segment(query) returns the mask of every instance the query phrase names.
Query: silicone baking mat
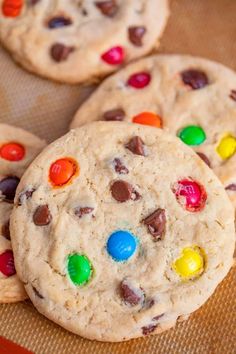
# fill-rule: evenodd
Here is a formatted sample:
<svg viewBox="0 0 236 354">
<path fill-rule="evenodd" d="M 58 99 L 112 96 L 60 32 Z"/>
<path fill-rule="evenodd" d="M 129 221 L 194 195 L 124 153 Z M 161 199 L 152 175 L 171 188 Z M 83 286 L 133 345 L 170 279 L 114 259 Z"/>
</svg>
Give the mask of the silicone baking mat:
<svg viewBox="0 0 236 354">
<path fill-rule="evenodd" d="M 0 305 L 0 335 L 12 340 L 37 354 L 166 354 L 236 354 L 236 302 L 235 298 L 236 284 L 236 272 L 234 268 L 219 287 L 213 296 L 204 307 L 191 316 L 187 322 L 178 324 L 176 328 L 158 336 L 154 336 L 117 344 L 99 343 L 86 340 L 69 333 L 38 314 L 29 301 L 13 305 Z M 79 105 L 94 88 L 88 87 L 68 86 L 47 81 L 25 72 L 13 63 L 8 54 L 0 48 L 0 122 L 7 122 L 27 129 L 45 138 L 50 142 L 66 132 L 71 119 Z M 170 20 L 161 43 L 160 52 L 169 53 L 183 53 L 201 56 L 218 61 L 236 70 L 236 0 L 172 0 L 171 5 L 171 15 Z"/>
</svg>

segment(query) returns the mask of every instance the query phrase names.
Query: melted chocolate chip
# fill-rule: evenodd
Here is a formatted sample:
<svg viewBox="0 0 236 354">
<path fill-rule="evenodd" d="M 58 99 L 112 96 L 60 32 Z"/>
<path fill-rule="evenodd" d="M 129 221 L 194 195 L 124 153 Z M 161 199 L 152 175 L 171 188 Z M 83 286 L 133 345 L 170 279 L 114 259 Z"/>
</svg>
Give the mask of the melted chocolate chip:
<svg viewBox="0 0 236 354">
<path fill-rule="evenodd" d="M 142 326 L 142 331 L 143 335 L 147 335 L 153 332 L 154 332 L 157 327 L 156 323 L 154 326 L 154 324 L 150 324 L 150 325 L 143 327 Z"/>
<path fill-rule="evenodd" d="M 37 297 L 41 299 L 45 299 L 44 298 L 35 287 L 32 286 L 34 292 Z"/>
<path fill-rule="evenodd" d="M 156 316 L 151 320 L 156 321 L 160 321 L 158 320 L 164 316 L 164 313 L 161 314 Z"/>
<path fill-rule="evenodd" d="M 129 35 L 129 39 L 133 45 L 134 44 L 135 46 L 139 46 L 139 47 L 143 45 L 143 36 L 145 35 L 146 31 L 146 27 L 142 26 L 131 26 L 133 27 L 129 27 L 128 31 Z"/>
<path fill-rule="evenodd" d="M 231 191 L 236 191 L 236 184 L 232 184 L 228 185 L 225 189 Z"/>
<path fill-rule="evenodd" d="M 118 8 L 118 7 L 115 0 L 109 0 L 105 1 L 100 1 L 95 2 L 96 7 L 101 11 L 103 15 L 110 17 L 112 17 L 116 15 Z"/>
<path fill-rule="evenodd" d="M 10 240 L 10 224 L 9 219 L 2 227 L 2 234 L 6 239 Z"/>
<path fill-rule="evenodd" d="M 94 208 L 90 207 L 80 207 L 76 208 L 74 212 L 77 217 L 81 218 L 85 215 L 87 215 L 93 212 Z"/>
<path fill-rule="evenodd" d="M 48 225 L 51 221 L 52 220 L 52 216 L 49 209 L 48 205 L 40 205 L 42 206 L 38 206 L 38 207 L 34 213 L 33 218 L 34 224 L 38 226 L 44 226 Z"/>
<path fill-rule="evenodd" d="M 73 52 L 74 51 L 74 47 L 71 46 L 67 46 L 63 44 L 57 43 L 55 43 L 51 48 L 51 57 L 55 60 L 53 61 L 60 62 L 64 61 L 68 58 L 69 54 Z"/>
<path fill-rule="evenodd" d="M 123 164 L 119 158 L 115 158 L 113 161 L 113 165 L 115 170 L 118 174 L 128 174 L 129 172 L 129 171 L 125 165 Z"/>
<path fill-rule="evenodd" d="M 236 90 L 231 90 L 230 97 L 232 100 L 236 101 Z"/>
<path fill-rule="evenodd" d="M 207 156 L 203 153 L 199 152 L 197 152 L 197 154 L 210 168 L 211 166 L 211 165 L 210 161 Z"/>
<path fill-rule="evenodd" d="M 140 137 L 139 136 L 135 136 L 127 143 L 125 147 L 130 150 L 133 154 L 144 156 L 146 156 L 145 147 L 144 143 Z"/>
<path fill-rule="evenodd" d="M 165 210 L 160 208 L 159 208 L 153 212 L 153 213 L 143 220 L 143 222 L 146 226 L 147 225 L 149 231 L 154 238 L 155 241 L 158 241 L 162 239 L 164 234 L 166 225 L 166 221 Z"/>
<path fill-rule="evenodd" d="M 111 187 L 111 191 L 113 198 L 119 202 L 125 202 L 129 200 L 133 200 L 135 201 L 141 198 L 140 194 L 136 191 L 135 190 L 132 185 L 127 182 L 120 180 L 118 180 L 113 183 Z"/>
<path fill-rule="evenodd" d="M 51 29 L 59 28 L 61 27 L 68 26 L 72 24 L 72 21 L 68 18 L 66 18 L 62 16 L 56 16 L 58 17 L 53 17 L 48 23 L 48 27 Z"/>
<path fill-rule="evenodd" d="M 203 71 L 192 69 L 184 71 L 181 74 L 184 84 L 189 85 L 193 90 L 200 89 L 204 87 L 209 84 L 208 78 L 206 74 Z"/>
<path fill-rule="evenodd" d="M 29 0 L 29 4 L 32 5 L 38 4 L 37 3 L 41 0 Z"/>
<path fill-rule="evenodd" d="M 148 309 L 154 306 L 155 302 L 155 300 L 151 298 L 147 298 L 146 300 L 145 298 L 144 306 L 147 310 Z"/>
<path fill-rule="evenodd" d="M 110 110 L 104 113 L 103 115 L 103 119 L 106 121 L 123 121 L 125 117 L 125 113 L 123 109 L 120 108 L 116 109 Z"/>
<path fill-rule="evenodd" d="M 26 200 L 30 199 L 35 191 L 35 189 L 33 188 L 31 189 L 25 190 L 25 191 L 20 193 L 19 196 L 18 201 L 18 205 L 21 206 Z"/>
<path fill-rule="evenodd" d="M 0 181 L 0 200 L 1 198 L 1 193 L 4 201 L 11 203 L 13 203 L 15 195 L 16 189 L 20 181 L 21 180 L 17 177 L 13 176 L 10 176 L 5 178 Z"/>
<path fill-rule="evenodd" d="M 144 302 L 144 295 L 143 291 L 139 288 L 139 289 L 132 287 L 132 285 L 126 280 L 124 280 L 120 283 L 119 288 L 119 292 L 121 297 L 124 301 L 127 304 L 131 306 L 136 306 Z"/>
</svg>

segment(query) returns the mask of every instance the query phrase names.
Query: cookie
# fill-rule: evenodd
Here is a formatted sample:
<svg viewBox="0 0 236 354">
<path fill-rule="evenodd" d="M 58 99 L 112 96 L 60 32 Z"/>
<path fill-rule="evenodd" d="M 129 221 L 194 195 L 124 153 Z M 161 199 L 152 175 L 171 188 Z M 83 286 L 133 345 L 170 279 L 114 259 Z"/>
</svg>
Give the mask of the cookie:
<svg viewBox="0 0 236 354">
<path fill-rule="evenodd" d="M 71 127 L 76 127 L 93 120 L 110 120 L 125 121 L 149 125 L 163 129 L 177 136 L 186 144 L 195 150 L 207 165 L 211 167 L 221 180 L 236 207 L 236 127 L 235 123 L 236 115 L 236 73 L 220 64 L 204 59 L 181 55 L 159 55 L 147 58 L 130 65 L 125 69 L 107 79 L 97 90 L 82 106 L 77 113 Z"/>
<path fill-rule="evenodd" d="M 23 286 L 16 274 L 11 243 L 11 238 L 9 226 L 9 222 L 14 200 L 15 192 L 20 180 L 20 179 L 26 168 L 42 149 L 45 145 L 45 142 L 32 134 L 19 128 L 3 124 L 0 124 L 0 303 L 4 303 L 15 302 L 23 300 L 27 297 Z"/>
<path fill-rule="evenodd" d="M 224 189 L 214 174 L 196 154 L 176 138 L 160 130 L 133 124 L 114 122 L 94 122 L 71 132 L 53 143 L 34 161 L 21 180 L 16 193 L 15 206 L 11 221 L 11 228 L 17 270 L 29 296 L 39 312 L 69 330 L 84 337 L 104 341 L 120 341 L 161 332 L 175 325 L 177 321 L 196 310 L 206 301 L 232 266 L 235 237 L 234 222 L 234 210 Z M 33 189 L 34 193 L 28 198 L 21 198 Z"/>
<path fill-rule="evenodd" d="M 96 79 L 117 70 L 121 65 L 146 54 L 156 47 L 166 24 L 169 12 L 168 7 L 168 0 L 97 0 L 73 0 L 69 2 L 62 0 L 32 0 L 28 1 L 18 0 L 0 0 L 0 41 L 12 54 L 16 61 L 29 71 L 57 81 L 68 83 L 79 83 Z"/>
</svg>

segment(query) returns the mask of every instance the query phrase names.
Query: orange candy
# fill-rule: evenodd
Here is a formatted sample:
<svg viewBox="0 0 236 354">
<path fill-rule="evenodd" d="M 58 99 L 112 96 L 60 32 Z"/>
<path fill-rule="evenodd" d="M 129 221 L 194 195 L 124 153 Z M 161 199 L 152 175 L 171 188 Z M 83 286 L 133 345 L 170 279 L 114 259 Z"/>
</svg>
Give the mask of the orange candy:
<svg viewBox="0 0 236 354">
<path fill-rule="evenodd" d="M 19 161 L 23 159 L 25 155 L 25 148 L 21 145 L 17 143 L 12 142 L 10 143 L 4 144 L 4 145 L 0 147 L 0 157 L 6 160 L 14 162 Z"/>
<path fill-rule="evenodd" d="M 2 11 L 4 15 L 4 16 L 9 17 L 16 17 L 20 15 L 23 5 L 23 0 L 4 0 L 2 6 Z"/>
<path fill-rule="evenodd" d="M 135 123 L 139 124 L 152 126 L 158 128 L 162 128 L 162 121 L 161 117 L 153 113 L 149 112 L 143 112 L 133 118 L 133 123 Z"/>
<path fill-rule="evenodd" d="M 62 186 L 68 183 L 74 175 L 78 172 L 79 168 L 75 160 L 74 160 L 70 158 L 63 158 L 56 161 L 51 165 L 49 173 L 49 178 L 51 182 L 54 186 Z"/>
</svg>

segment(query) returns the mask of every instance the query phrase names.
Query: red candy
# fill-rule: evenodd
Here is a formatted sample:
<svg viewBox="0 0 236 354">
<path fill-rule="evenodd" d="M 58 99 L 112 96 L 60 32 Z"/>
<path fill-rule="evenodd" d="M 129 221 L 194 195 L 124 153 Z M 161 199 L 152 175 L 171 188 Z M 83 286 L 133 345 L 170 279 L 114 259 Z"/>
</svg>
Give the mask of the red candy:
<svg viewBox="0 0 236 354">
<path fill-rule="evenodd" d="M 11 161 L 13 162 L 22 160 L 24 158 L 25 154 L 25 148 L 21 145 L 17 143 L 12 142 L 4 145 L 0 148 L 0 157 L 6 160 Z"/>
<path fill-rule="evenodd" d="M 124 61 L 125 53 L 123 48 L 119 46 L 117 46 L 110 49 L 101 56 L 101 57 L 107 64 L 114 65 L 118 65 L 122 63 Z"/>
<path fill-rule="evenodd" d="M 132 74 L 128 80 L 128 85 L 133 87 L 137 89 L 141 89 L 145 87 L 149 84 L 151 80 L 151 76 L 149 73 L 145 72 L 139 72 L 139 73 Z"/>
<path fill-rule="evenodd" d="M 13 252 L 10 250 L 8 250 L 1 254 L 0 255 L 0 272 L 6 276 L 7 277 L 14 276 L 12 275 L 16 274 L 14 263 Z"/>
<path fill-rule="evenodd" d="M 197 212 L 202 210 L 205 206 L 207 198 L 207 194 L 203 186 L 201 185 L 197 182 L 190 179 L 183 179 L 185 180 L 178 181 L 177 185 L 173 188 L 173 191 L 179 203 L 184 206 L 185 209 L 191 212 Z"/>
<path fill-rule="evenodd" d="M 16 17 L 20 15 L 23 5 L 23 0 L 4 0 L 2 6 L 2 11 L 4 15 L 4 16 L 9 17 Z"/>
<path fill-rule="evenodd" d="M 73 159 L 69 158 L 63 158 L 56 161 L 51 165 L 49 173 L 49 178 L 51 182 L 54 186 L 62 186 L 68 183 L 71 179 L 77 172 L 79 168 L 77 164 Z"/>
</svg>

